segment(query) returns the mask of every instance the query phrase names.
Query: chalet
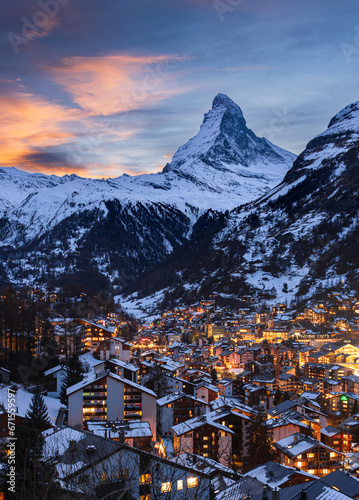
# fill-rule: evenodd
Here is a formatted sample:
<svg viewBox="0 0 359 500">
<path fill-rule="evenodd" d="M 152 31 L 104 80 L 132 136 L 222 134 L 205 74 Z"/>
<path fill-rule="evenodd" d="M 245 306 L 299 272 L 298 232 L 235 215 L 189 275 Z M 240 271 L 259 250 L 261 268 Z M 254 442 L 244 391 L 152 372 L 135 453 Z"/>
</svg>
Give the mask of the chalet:
<svg viewBox="0 0 359 500">
<path fill-rule="evenodd" d="M 196 416 L 200 416 L 206 413 L 210 410 L 209 404 L 204 401 L 189 395 L 182 392 L 175 392 L 157 400 L 157 419 L 158 433 L 162 436 L 171 436 L 171 427 L 190 419 Z"/>
<path fill-rule="evenodd" d="M 312 475 L 300 470 L 270 461 L 262 465 L 260 465 L 243 475 L 246 477 L 250 477 L 258 479 L 272 489 L 280 488 L 281 489 L 305 483 L 309 481 L 314 481 L 316 478 Z"/>
<path fill-rule="evenodd" d="M 174 492 L 176 500 L 184 500 L 189 497 L 201 500 L 207 500 L 212 478 L 214 474 L 192 469 L 179 463 L 172 462 L 141 450 L 92 433 L 77 429 L 66 427 L 54 432 L 44 434 L 44 458 L 50 460 L 55 463 L 59 481 L 63 490 L 62 498 L 100 498 L 113 497 L 114 492 L 118 495 L 130 494 L 131 498 L 145 499 L 151 497 L 154 493 L 165 497 L 170 492 Z"/>
<path fill-rule="evenodd" d="M 352 476 L 341 470 L 336 470 L 321 479 L 322 481 L 336 490 L 349 496 L 353 499 L 359 500 L 359 483 L 358 479 Z"/>
<path fill-rule="evenodd" d="M 122 339 L 117 337 L 113 337 L 111 338 L 105 338 L 99 341 L 97 347 L 96 351 L 100 360 L 107 360 L 115 358 L 125 362 L 130 362 L 130 355 L 131 345 Z"/>
<path fill-rule="evenodd" d="M 327 426 L 321 430 L 321 441 L 328 446 L 342 453 L 347 453 L 351 451 L 352 444 L 353 438 L 352 434 L 345 431 L 332 426 Z"/>
<path fill-rule="evenodd" d="M 66 375 L 66 369 L 64 365 L 59 365 L 44 372 L 45 381 L 47 393 L 47 396 L 58 398 L 60 393 L 61 388 Z"/>
<path fill-rule="evenodd" d="M 226 466 L 229 465 L 232 459 L 232 441 L 233 431 L 220 423 L 214 421 L 211 417 L 213 412 L 183 422 L 172 427 L 174 452 L 176 456 L 183 452 L 193 453 L 216 460 Z"/>
<path fill-rule="evenodd" d="M 306 308 L 304 312 L 304 317 L 313 323 L 325 323 L 327 320 L 327 313 L 324 309 L 313 307 L 309 308 Z"/>
<path fill-rule="evenodd" d="M 326 475 L 335 470 L 340 468 L 344 455 L 330 447 L 329 447 L 318 441 L 301 433 L 296 433 L 279 441 L 274 444 L 278 452 L 280 462 L 285 465 L 292 467 L 296 467 L 302 471 L 321 477 Z"/>
</svg>

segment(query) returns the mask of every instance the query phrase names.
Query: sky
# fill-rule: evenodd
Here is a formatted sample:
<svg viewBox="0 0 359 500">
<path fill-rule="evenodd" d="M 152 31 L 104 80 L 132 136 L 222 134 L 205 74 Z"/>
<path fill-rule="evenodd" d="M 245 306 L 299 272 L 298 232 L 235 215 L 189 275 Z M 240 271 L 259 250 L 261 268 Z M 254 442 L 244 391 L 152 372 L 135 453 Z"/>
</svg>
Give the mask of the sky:
<svg viewBox="0 0 359 500">
<path fill-rule="evenodd" d="M 299 154 L 311 139 L 326 128 L 332 116 L 345 106 L 359 99 L 359 0 L 207 0 L 33 0 L 13 0 L 0 4 L 0 165 L 17 167 L 26 171 L 60 175 L 75 173 L 89 177 L 116 177 L 126 173 L 131 175 L 160 171 L 179 147 L 198 132 L 204 115 L 211 107 L 213 98 L 219 93 L 227 94 L 241 107 L 249 127 L 260 137 L 264 136 L 279 146 Z"/>
</svg>

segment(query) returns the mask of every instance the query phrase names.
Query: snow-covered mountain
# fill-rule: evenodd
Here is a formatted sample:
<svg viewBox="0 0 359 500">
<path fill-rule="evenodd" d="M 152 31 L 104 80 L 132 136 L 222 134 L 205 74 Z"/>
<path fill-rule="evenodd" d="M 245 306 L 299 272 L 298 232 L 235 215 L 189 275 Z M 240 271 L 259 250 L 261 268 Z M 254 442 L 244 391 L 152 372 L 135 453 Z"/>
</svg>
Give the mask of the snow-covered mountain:
<svg viewBox="0 0 359 500">
<path fill-rule="evenodd" d="M 235 209 L 227 215 L 215 214 L 199 219 L 188 242 L 166 262 L 161 264 L 161 270 L 165 278 L 154 287 L 150 283 L 157 270 L 141 277 L 147 295 L 166 288 L 166 298 L 190 300 L 212 291 L 229 296 L 237 297 L 244 293 L 252 293 L 263 299 L 283 301 L 311 296 L 340 282 L 347 282 L 349 286 L 359 290 L 359 258 L 357 250 L 359 239 L 359 101 L 346 107 L 331 120 L 326 131 L 310 141 L 303 153 L 298 157 L 279 185 L 255 201 Z M 137 290 L 134 282 L 129 292 Z M 188 255 L 193 257 L 188 266 Z"/>
<path fill-rule="evenodd" d="M 199 132 L 175 153 L 172 162 L 159 173 L 135 176 L 124 175 L 113 179 L 85 179 L 74 174 L 62 177 L 31 174 L 12 168 L 0 168 L 0 236 L 3 255 L 12 255 L 15 247 L 18 259 L 22 259 L 21 272 L 15 267 L 8 277 L 16 281 L 36 279 L 31 273 L 31 256 L 35 255 L 43 274 L 76 270 L 86 265 L 80 262 L 85 255 L 85 262 L 114 279 L 125 276 L 133 276 L 159 261 L 187 239 L 196 221 L 209 209 L 222 212 L 252 201 L 266 193 L 283 179 L 296 157 L 292 154 L 255 135 L 247 126 L 241 109 L 227 96 L 220 94 L 214 99 L 212 109 L 206 114 Z M 52 254 L 51 261 L 39 258 Z M 63 260 L 59 263 L 55 257 L 60 254 Z"/>
</svg>

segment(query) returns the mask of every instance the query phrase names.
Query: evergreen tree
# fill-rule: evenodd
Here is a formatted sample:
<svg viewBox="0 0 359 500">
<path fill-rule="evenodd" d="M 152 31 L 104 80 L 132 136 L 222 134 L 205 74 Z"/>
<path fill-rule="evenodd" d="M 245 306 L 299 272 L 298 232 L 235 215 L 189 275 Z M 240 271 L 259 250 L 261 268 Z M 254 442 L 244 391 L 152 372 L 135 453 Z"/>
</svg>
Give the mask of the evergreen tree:
<svg viewBox="0 0 359 500">
<path fill-rule="evenodd" d="M 272 435 L 266 424 L 265 414 L 259 411 L 252 425 L 252 431 L 248 453 L 248 470 L 250 470 L 257 466 L 265 463 L 271 460 L 275 457 L 275 451 L 273 445 Z"/>
<path fill-rule="evenodd" d="M 67 398 L 66 389 L 79 382 L 83 379 L 83 367 L 77 355 L 73 354 L 70 359 L 67 366 L 66 373 L 63 383 L 61 387 L 60 393 L 59 397 L 62 404 L 67 405 Z"/>
<path fill-rule="evenodd" d="M 57 472 L 52 462 L 48 460 L 43 461 L 43 456 L 44 438 L 39 430 L 29 425 L 25 422 L 16 428 L 16 446 L 15 493 L 9 493 L 9 500 L 17 499 L 27 500 L 56 498 L 61 494 L 56 481 Z M 8 470 L 7 462 L 4 469 Z"/>
<path fill-rule="evenodd" d="M 276 406 L 282 402 L 284 398 L 283 399 L 283 394 L 278 387 L 275 393 L 274 400 L 274 406 Z"/>
<path fill-rule="evenodd" d="M 355 414 L 359 413 L 359 408 L 357 400 L 354 400 L 354 403 L 351 409 L 351 415 L 355 415 Z"/>
<path fill-rule="evenodd" d="M 213 368 L 211 372 L 211 375 L 213 383 L 216 384 L 218 381 L 218 376 L 217 372 L 215 368 Z"/>
<path fill-rule="evenodd" d="M 51 427 L 51 423 L 45 403 L 42 394 L 37 390 L 33 396 L 30 403 L 29 408 L 25 416 L 27 425 L 41 432 Z"/>
</svg>

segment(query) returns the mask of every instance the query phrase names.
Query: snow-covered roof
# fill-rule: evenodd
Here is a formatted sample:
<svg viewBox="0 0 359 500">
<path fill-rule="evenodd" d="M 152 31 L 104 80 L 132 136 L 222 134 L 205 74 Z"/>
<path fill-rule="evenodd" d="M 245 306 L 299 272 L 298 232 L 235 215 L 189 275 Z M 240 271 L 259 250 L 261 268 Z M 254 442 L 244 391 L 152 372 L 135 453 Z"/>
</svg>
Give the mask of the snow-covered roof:
<svg viewBox="0 0 359 500">
<path fill-rule="evenodd" d="M 209 474 L 215 470 L 219 472 L 224 473 L 231 475 L 235 473 L 233 470 L 212 459 L 194 454 L 188 453 L 182 453 L 177 456 L 171 459 L 171 461 L 204 473 Z"/>
<path fill-rule="evenodd" d="M 128 439 L 142 437 L 152 437 L 151 428 L 149 422 L 136 420 L 130 420 L 122 423 L 118 422 L 88 421 L 87 424 L 88 430 L 99 436 L 109 438 L 114 438 L 118 439 L 122 428 L 123 430 L 125 439 Z"/>
<path fill-rule="evenodd" d="M 305 472 L 299 471 L 297 469 L 280 464 L 272 461 L 270 461 L 253 469 L 245 474 L 244 476 L 252 477 L 269 486 L 272 488 L 280 487 L 283 484 L 290 480 L 291 477 L 296 474 L 300 474 L 305 476 L 309 479 L 317 479 L 317 477 L 312 475 Z"/>
<path fill-rule="evenodd" d="M 275 445 L 278 449 L 287 455 L 293 458 L 310 450 L 318 446 L 324 447 L 329 450 L 339 455 L 343 455 L 336 450 L 329 447 L 317 440 L 300 433 L 295 433 L 291 435 L 276 442 Z"/>
<path fill-rule="evenodd" d="M 333 437 L 339 433 L 342 432 L 341 430 L 335 427 L 329 425 L 329 426 L 326 427 L 321 429 L 321 434 L 328 437 Z"/>
<path fill-rule="evenodd" d="M 196 401 L 202 404 L 209 405 L 206 402 L 188 394 L 181 392 L 175 392 L 170 394 L 169 394 L 157 400 L 156 402 L 158 406 L 161 406 L 169 404 L 176 400 L 184 398 L 188 398 L 194 401 Z"/>
<path fill-rule="evenodd" d="M 20 388 L 18 388 L 15 395 L 15 400 L 16 414 L 24 418 L 29 407 L 33 394 L 30 393 Z M 64 407 L 59 400 L 48 396 L 44 396 L 44 401 L 46 405 L 49 416 L 52 424 L 55 424 L 60 408 Z M 5 406 L 3 407 L 8 408 L 8 386 L 0 388 L 0 402 Z"/>
<path fill-rule="evenodd" d="M 225 426 L 219 423 L 214 420 L 215 416 L 215 412 L 211 412 L 199 417 L 195 417 L 184 422 L 178 424 L 170 428 L 175 436 L 179 436 L 193 431 L 195 429 L 201 427 L 205 425 L 209 425 L 225 432 L 232 434 L 235 434 L 232 430 Z"/>
<path fill-rule="evenodd" d="M 102 360 L 95 359 L 93 355 L 93 352 L 86 352 L 88 353 L 81 354 L 79 357 L 80 361 L 86 366 L 88 366 L 90 370 L 94 367 L 104 363 L 104 361 Z"/>
<path fill-rule="evenodd" d="M 139 368 L 132 364 L 121 360 L 116 358 L 110 358 L 108 361 L 108 362 L 113 363 L 119 366 L 127 369 L 131 371 L 136 372 L 140 369 Z"/>
<path fill-rule="evenodd" d="M 65 370 L 66 372 L 66 368 L 62 365 L 58 365 L 44 372 L 44 375 L 47 376 L 48 376 L 61 370 Z"/>
<path fill-rule="evenodd" d="M 67 393 L 68 396 L 82 389 L 88 385 L 91 384 L 97 380 L 99 380 L 104 377 L 108 377 L 112 378 L 132 387 L 136 388 L 142 392 L 144 392 L 154 397 L 157 397 L 155 393 L 151 390 L 141 385 L 131 381 L 111 372 L 105 372 L 102 374 L 95 374 L 68 388 Z"/>
</svg>

